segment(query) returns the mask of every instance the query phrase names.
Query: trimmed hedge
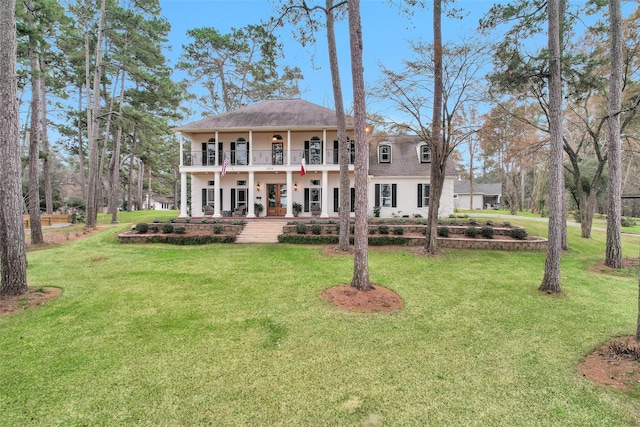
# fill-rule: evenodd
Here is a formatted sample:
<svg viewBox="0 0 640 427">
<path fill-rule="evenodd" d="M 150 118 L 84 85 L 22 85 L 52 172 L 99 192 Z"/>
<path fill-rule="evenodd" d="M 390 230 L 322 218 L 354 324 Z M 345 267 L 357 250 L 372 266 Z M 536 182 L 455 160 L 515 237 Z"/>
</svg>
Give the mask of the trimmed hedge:
<svg viewBox="0 0 640 427">
<path fill-rule="evenodd" d="M 166 243 L 180 245 L 195 245 L 215 243 L 234 243 L 236 240 L 236 236 L 231 235 L 225 236 L 178 236 L 174 234 L 172 235 L 157 235 L 151 236 L 145 241 L 148 243 Z"/>
</svg>

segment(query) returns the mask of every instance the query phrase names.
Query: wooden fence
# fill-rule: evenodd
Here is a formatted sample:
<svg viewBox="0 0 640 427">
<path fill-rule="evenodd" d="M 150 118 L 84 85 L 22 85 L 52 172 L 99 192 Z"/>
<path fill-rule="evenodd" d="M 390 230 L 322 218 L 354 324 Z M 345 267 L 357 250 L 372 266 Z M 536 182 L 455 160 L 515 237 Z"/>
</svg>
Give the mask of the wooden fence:
<svg viewBox="0 0 640 427">
<path fill-rule="evenodd" d="M 71 223 L 71 215 L 65 214 L 55 214 L 47 215 L 49 214 L 44 214 L 40 216 L 42 226 L 50 226 L 54 224 L 67 223 Z M 23 215 L 23 226 L 25 229 L 30 228 L 30 215 Z"/>
</svg>

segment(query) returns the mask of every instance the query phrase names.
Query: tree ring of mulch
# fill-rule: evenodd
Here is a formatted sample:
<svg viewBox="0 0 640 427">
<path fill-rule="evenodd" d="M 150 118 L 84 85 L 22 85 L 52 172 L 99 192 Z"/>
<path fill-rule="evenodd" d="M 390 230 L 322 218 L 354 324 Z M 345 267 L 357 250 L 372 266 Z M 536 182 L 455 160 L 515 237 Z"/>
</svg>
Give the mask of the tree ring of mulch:
<svg viewBox="0 0 640 427">
<path fill-rule="evenodd" d="M 321 293 L 321 298 L 330 302 L 337 307 L 344 310 L 364 313 L 377 312 L 392 312 L 400 310 L 404 305 L 402 298 L 395 292 L 389 289 L 379 285 L 374 285 L 373 289 L 365 291 L 361 291 L 349 285 L 339 285 L 327 289 Z"/>
<path fill-rule="evenodd" d="M 619 337 L 611 340 L 586 357 L 584 361 L 577 367 L 577 373 L 603 387 L 628 392 L 632 392 L 637 393 L 640 389 L 640 343 L 633 337 Z"/>
<path fill-rule="evenodd" d="M 23 294 L 15 296 L 6 296 L 0 297 L 0 316 L 10 316 L 44 305 L 50 300 L 59 296 L 62 291 L 60 288 L 47 287 L 43 288 L 36 288 L 28 287 L 27 292 Z"/>
</svg>

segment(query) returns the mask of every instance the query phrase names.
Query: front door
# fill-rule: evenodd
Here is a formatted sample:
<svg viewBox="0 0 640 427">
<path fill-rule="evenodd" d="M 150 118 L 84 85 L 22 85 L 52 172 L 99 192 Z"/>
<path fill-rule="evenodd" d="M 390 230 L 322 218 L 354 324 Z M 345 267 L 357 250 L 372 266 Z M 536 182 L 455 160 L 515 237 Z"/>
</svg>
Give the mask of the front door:
<svg viewBox="0 0 640 427">
<path fill-rule="evenodd" d="M 286 184 L 267 184 L 267 190 L 268 198 L 267 209 L 266 216 L 283 216 L 286 214 L 287 196 L 287 188 Z"/>
</svg>

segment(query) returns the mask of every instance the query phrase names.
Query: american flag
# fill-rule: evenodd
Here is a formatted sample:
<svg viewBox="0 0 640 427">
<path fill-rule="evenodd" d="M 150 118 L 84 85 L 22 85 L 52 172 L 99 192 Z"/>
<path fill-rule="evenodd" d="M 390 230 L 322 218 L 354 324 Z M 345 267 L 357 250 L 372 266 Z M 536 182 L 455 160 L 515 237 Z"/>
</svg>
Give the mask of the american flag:
<svg viewBox="0 0 640 427">
<path fill-rule="evenodd" d="M 226 155 L 227 154 L 223 152 L 223 158 L 222 165 L 221 174 L 222 178 L 226 173 L 226 169 L 228 164 L 228 159 Z"/>
</svg>

